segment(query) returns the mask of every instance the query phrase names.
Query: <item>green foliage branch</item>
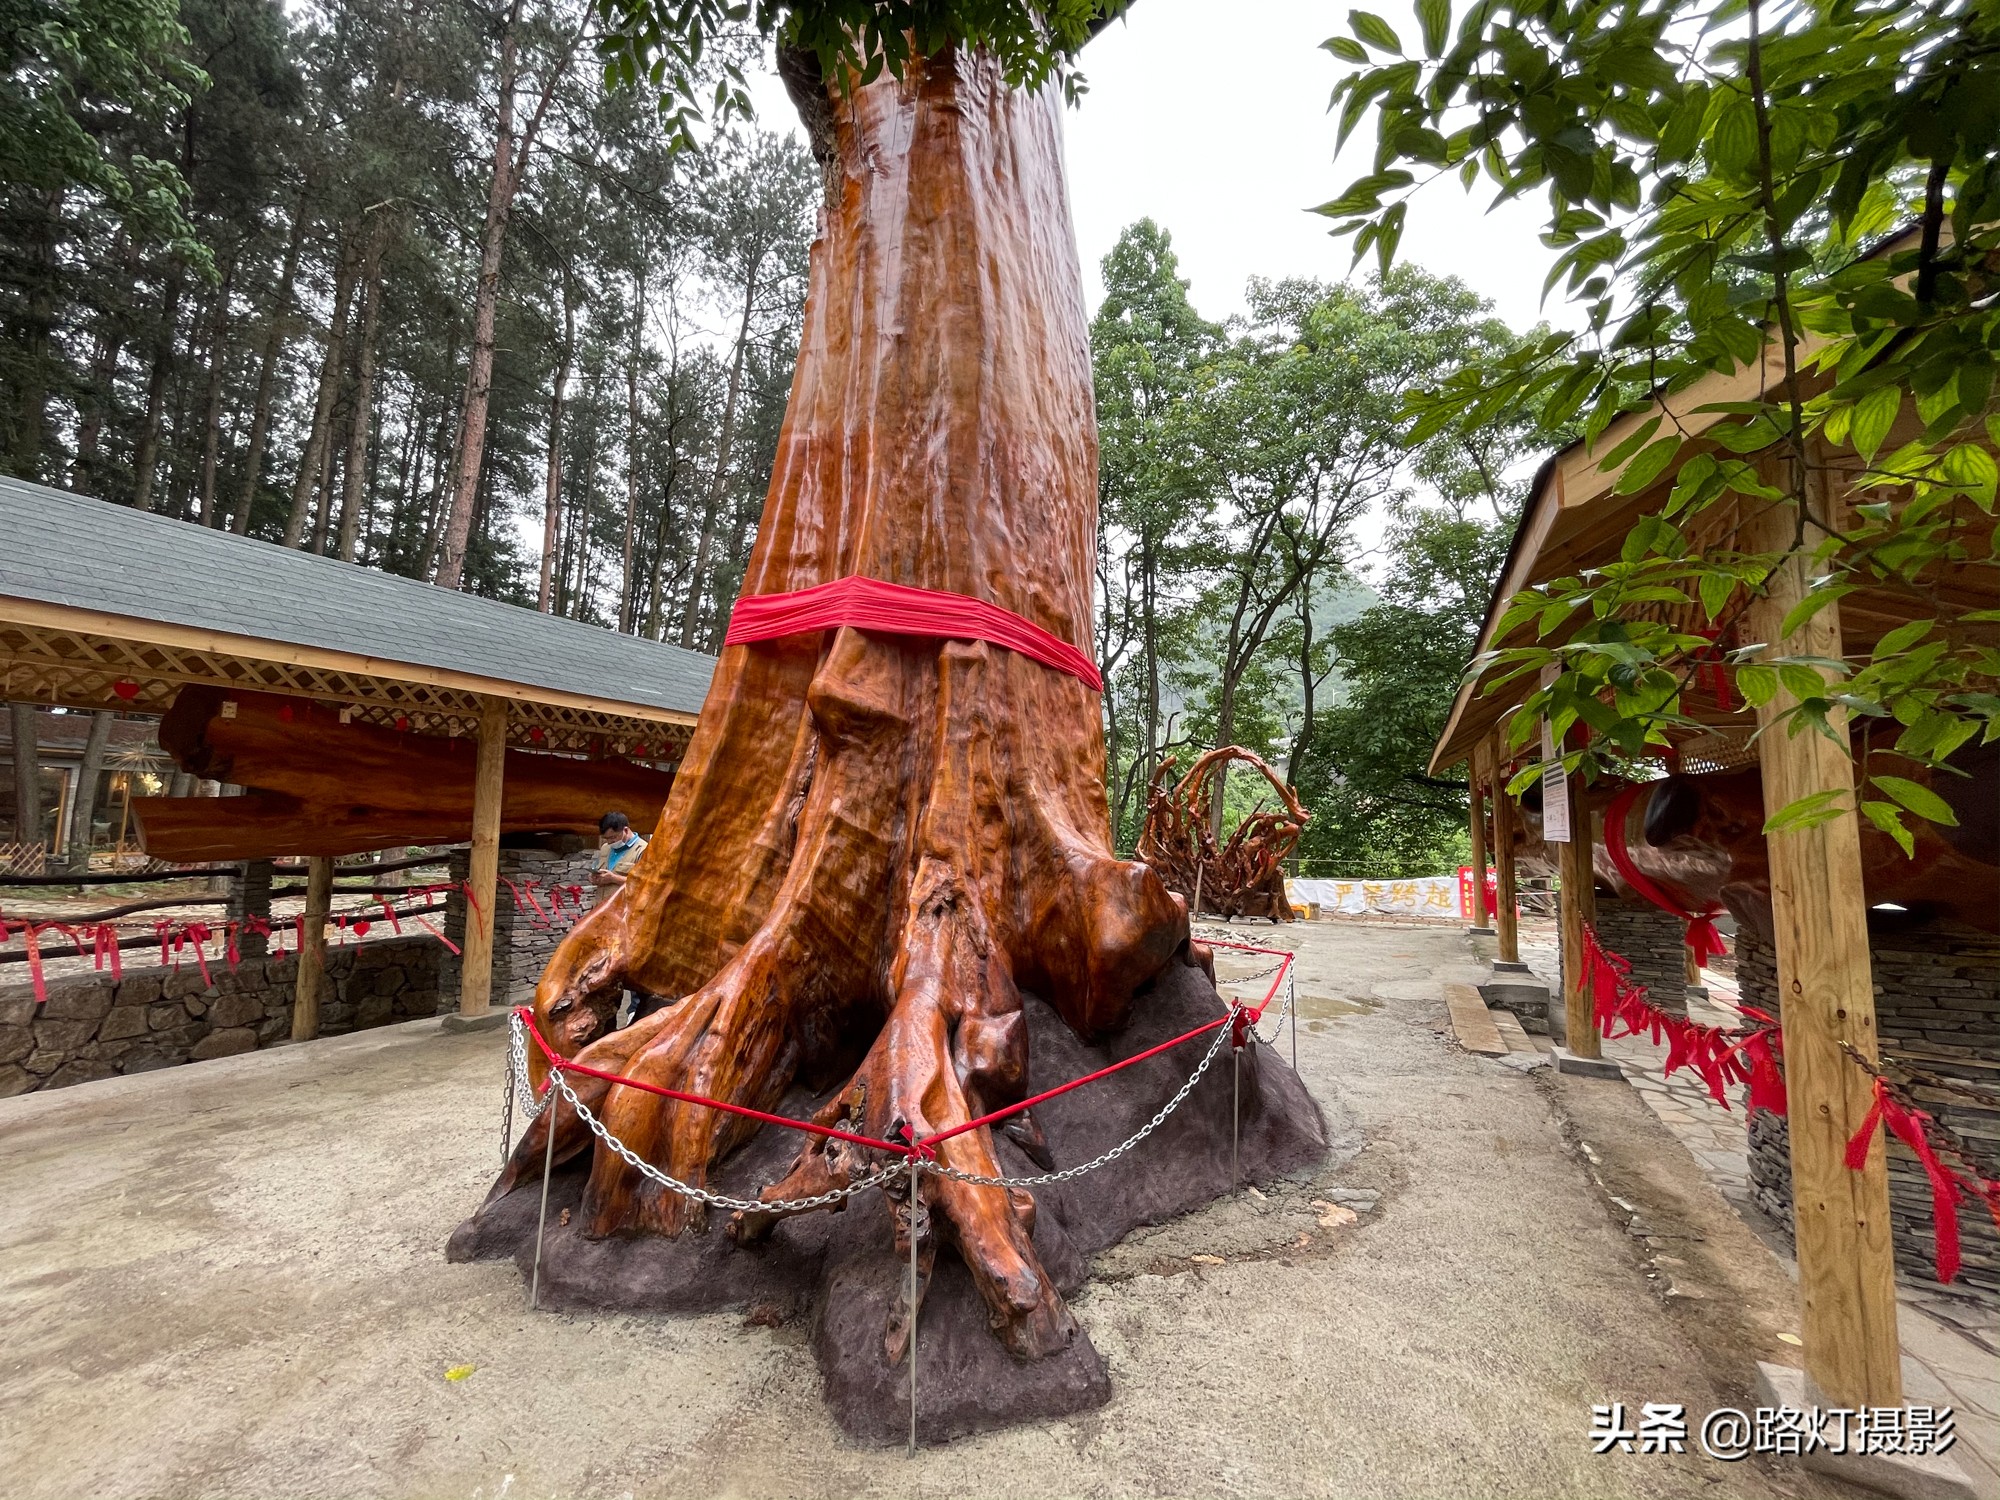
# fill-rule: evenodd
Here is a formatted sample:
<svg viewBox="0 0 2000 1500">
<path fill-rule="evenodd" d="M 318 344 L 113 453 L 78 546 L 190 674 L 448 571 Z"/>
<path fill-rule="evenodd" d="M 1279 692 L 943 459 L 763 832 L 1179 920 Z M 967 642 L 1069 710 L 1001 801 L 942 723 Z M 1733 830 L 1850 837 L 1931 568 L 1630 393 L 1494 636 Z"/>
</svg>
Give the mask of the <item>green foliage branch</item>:
<svg viewBox="0 0 2000 1500">
<path fill-rule="evenodd" d="M 1498 650 L 1473 663 L 1492 691 L 1525 676 L 1549 675 L 1511 720 L 1511 744 L 1526 745 L 1544 715 L 1559 736 L 1582 724 L 1591 739 L 1564 757 L 1572 770 L 1625 770 L 1695 722 L 1682 710 L 1689 683 L 1781 561 L 1805 553 L 1812 582 L 1780 638 L 1857 587 L 1924 601 L 1947 573 L 1991 577 L 1999 427 L 1993 395 L 2000 315 L 2000 9 L 1986 0 L 1475 0 L 1417 0 L 1414 48 L 1381 17 L 1358 9 L 1325 48 L 1352 66 L 1332 95 L 1343 142 L 1372 110 L 1378 142 L 1372 169 L 1321 209 L 1362 254 L 1394 259 L 1414 190 L 1441 176 L 1494 184 L 1498 202 L 1539 195 L 1547 206 L 1543 242 L 1557 253 L 1544 293 L 1561 288 L 1586 314 L 1581 332 L 1552 332 L 1453 375 L 1408 403 L 1412 441 L 1530 411 L 1548 430 L 1575 423 L 1618 493 L 1637 493 L 1674 470 L 1670 499 L 1629 534 L 1617 562 L 1531 589 L 1508 604 L 1500 633 L 1531 624 L 1535 644 Z M 1932 609 L 1846 661 L 1766 654 L 1767 642 L 1736 648 L 1737 680 L 1753 706 L 1780 700 L 1785 731 L 1834 733 L 1839 714 L 1895 721 L 1894 756 L 1939 769 L 1967 742 L 2000 739 L 2000 611 Z M 1598 446 L 1614 419 L 1770 357 L 1780 366 L 1752 398 L 1696 409 L 1717 422 L 1696 435 L 1663 409 L 1603 452 Z M 1724 501 L 1789 507 L 1791 545 L 1773 553 L 1722 552 L 1694 545 L 1697 517 Z M 1904 814 L 1949 823 L 1945 801 L 1908 777 L 1873 775 L 1859 810 L 1910 847 Z M 1780 809 L 1773 829 L 1836 817 L 1842 798 Z M 1857 494 L 1850 513 L 1833 513 L 1819 498 L 1830 481 Z M 1706 632 L 1675 627 L 1671 606 L 1699 605 Z"/>
<path fill-rule="evenodd" d="M 822 76 L 848 85 L 871 82 L 885 70 L 900 79 L 911 60 L 959 44 L 988 51 L 1000 60 L 1010 85 L 1034 88 L 1060 73 L 1071 99 L 1081 92 L 1082 80 L 1069 66 L 1092 35 L 1127 9 L 1131 0 L 753 0 L 594 0 L 605 25 L 599 44 L 609 85 L 627 87 L 650 86 L 658 95 L 663 126 L 686 145 L 705 116 L 749 115 L 751 107 L 739 65 L 727 61 L 711 92 L 703 62 L 719 40 L 748 31 L 788 49 L 813 54 Z"/>
</svg>

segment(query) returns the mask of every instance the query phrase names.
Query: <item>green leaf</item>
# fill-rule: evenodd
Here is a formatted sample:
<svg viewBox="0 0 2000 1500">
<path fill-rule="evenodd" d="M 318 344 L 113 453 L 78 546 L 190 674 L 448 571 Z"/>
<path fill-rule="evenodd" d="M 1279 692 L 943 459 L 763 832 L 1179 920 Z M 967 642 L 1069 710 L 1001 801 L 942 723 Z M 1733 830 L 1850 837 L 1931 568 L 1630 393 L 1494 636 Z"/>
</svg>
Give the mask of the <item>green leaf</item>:
<svg viewBox="0 0 2000 1500">
<path fill-rule="evenodd" d="M 1809 794 L 1790 803 L 1766 820 L 1763 831 L 1767 835 L 1811 828 L 1831 821 L 1841 815 L 1840 799 L 1847 795 L 1842 789 L 1832 789 Z"/>
<path fill-rule="evenodd" d="M 1737 686 L 1753 706 L 1761 706 L 1773 700 L 1778 692 L 1779 684 L 1776 672 L 1771 668 L 1761 664 L 1751 663 L 1739 666 L 1736 673 Z"/>
<path fill-rule="evenodd" d="M 1958 821 L 1950 805 L 1933 790 L 1916 782 L 1896 776 L 1876 775 L 1870 777 L 1870 782 L 1911 813 L 1928 821 L 1948 826 L 1956 826 Z"/>
<path fill-rule="evenodd" d="M 1614 493 L 1629 494 L 1645 488 L 1666 469 L 1680 449 L 1683 440 L 1677 434 L 1658 439 L 1638 453 L 1619 476 Z"/>
<path fill-rule="evenodd" d="M 1747 93 L 1740 93 L 1727 102 L 1716 119 L 1708 141 L 1708 155 L 1717 172 L 1726 177 L 1737 178 L 1746 174 L 1758 155 L 1758 140 L 1754 104 Z"/>
<path fill-rule="evenodd" d="M 1352 39 L 1342 36 L 1330 37 L 1321 44 L 1324 49 L 1345 61 L 1358 64 L 1366 64 L 1369 60 L 1369 56 L 1365 49 Z"/>
<path fill-rule="evenodd" d="M 1712 571 L 1701 575 L 1698 586 L 1701 602 L 1707 619 L 1712 621 L 1720 615 L 1738 586 L 1738 581 L 1730 572 Z"/>
<path fill-rule="evenodd" d="M 1983 447 L 1973 443 L 1962 443 L 1945 452 L 1942 466 L 1945 479 L 1950 485 L 1967 493 L 1985 510 L 1991 511 L 1995 502 L 1996 485 L 2000 485 L 2000 465 L 1996 465 L 1995 457 Z"/>
<path fill-rule="evenodd" d="M 1850 433 L 1852 444 L 1865 460 L 1872 462 L 1899 414 L 1903 396 L 1902 390 L 1894 385 L 1883 385 L 1870 392 L 1856 403 Z"/>
<path fill-rule="evenodd" d="M 1370 12 L 1355 10 L 1350 12 L 1349 21 L 1356 36 L 1371 46 L 1401 56 L 1402 48 L 1400 41 L 1393 29 L 1380 17 Z"/>
<path fill-rule="evenodd" d="M 1853 590 L 1849 585 L 1835 584 L 1812 589 L 1788 610 L 1781 623 L 1779 635 L 1780 640 L 1787 639 L 1820 612 Z"/>
<path fill-rule="evenodd" d="M 1810 667 L 1794 663 L 1780 663 L 1776 669 L 1783 686 L 1801 701 L 1817 698 L 1824 695 L 1827 683 L 1819 672 Z"/>
<path fill-rule="evenodd" d="M 1417 0 L 1416 12 L 1422 31 L 1426 57 L 1436 58 L 1441 55 L 1448 39 L 1451 16 L 1451 0 Z"/>
<path fill-rule="evenodd" d="M 1622 440 L 1606 454 L 1600 464 L 1601 469 L 1608 472 L 1615 469 L 1633 456 L 1646 442 L 1650 441 L 1664 420 L 1664 413 L 1651 418 Z"/>
<path fill-rule="evenodd" d="M 1894 838 L 1907 857 L 1913 857 L 1915 852 L 1914 837 L 1903 823 L 1899 812 L 1893 804 L 1875 800 L 1866 800 L 1861 803 L 1861 811 L 1877 827 Z"/>
<path fill-rule="evenodd" d="M 1881 660 L 1901 653 L 1925 638 L 1935 626 L 1935 619 L 1923 619 L 1909 622 L 1885 634 L 1877 643 L 1872 654 L 1874 659 Z"/>
</svg>

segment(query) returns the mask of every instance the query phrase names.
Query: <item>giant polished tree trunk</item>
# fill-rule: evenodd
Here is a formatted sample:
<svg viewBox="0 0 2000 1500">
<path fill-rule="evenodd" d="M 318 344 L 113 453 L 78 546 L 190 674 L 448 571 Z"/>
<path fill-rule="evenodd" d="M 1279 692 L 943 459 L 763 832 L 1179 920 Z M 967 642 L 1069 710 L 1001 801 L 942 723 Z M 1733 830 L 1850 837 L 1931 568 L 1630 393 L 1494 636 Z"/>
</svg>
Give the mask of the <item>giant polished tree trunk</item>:
<svg viewBox="0 0 2000 1500">
<path fill-rule="evenodd" d="M 1145 866 L 1116 860 L 1110 848 L 1099 702 L 1083 682 L 996 646 L 842 630 L 726 649 L 655 839 L 626 885 L 573 930 L 537 988 L 539 1023 L 564 1051 L 638 1078 L 768 1109 L 794 1078 L 860 1068 L 830 1106 L 876 1137 L 931 1133 L 1022 1097 L 1028 1048 L 1019 987 L 1045 996 L 1076 1032 L 1099 1035 L 1123 1023 L 1134 991 L 1189 947 L 1185 908 Z M 745 593 L 779 594 L 855 574 L 990 600 L 1083 647 L 1090 641 L 1097 453 L 1085 317 L 1064 185 L 1057 94 L 1010 91 L 990 58 L 948 53 L 829 100 L 833 156 L 825 233 L 815 246 L 801 355 Z M 1030 1357 L 1062 1347 L 1076 1326 L 1030 1246 L 1031 1201 L 925 1173 L 930 1226 L 943 1216 L 1009 1348 Z M 663 1170 L 698 1183 L 745 1134 L 740 1119 L 629 1089 L 594 1087 L 610 1129 Z M 696 1212 L 599 1148 L 582 1208 L 589 1233 L 681 1232 Z M 686 999 L 623 1030 L 603 1035 L 619 984 Z M 841 1161 L 812 1145 L 772 1197 L 846 1180 Z M 992 1138 L 980 1129 L 940 1148 L 949 1165 L 995 1173 Z M 549 1112 L 522 1145 L 497 1190 L 539 1169 Z M 564 1156 L 593 1145 L 572 1115 L 555 1126 Z"/>
</svg>

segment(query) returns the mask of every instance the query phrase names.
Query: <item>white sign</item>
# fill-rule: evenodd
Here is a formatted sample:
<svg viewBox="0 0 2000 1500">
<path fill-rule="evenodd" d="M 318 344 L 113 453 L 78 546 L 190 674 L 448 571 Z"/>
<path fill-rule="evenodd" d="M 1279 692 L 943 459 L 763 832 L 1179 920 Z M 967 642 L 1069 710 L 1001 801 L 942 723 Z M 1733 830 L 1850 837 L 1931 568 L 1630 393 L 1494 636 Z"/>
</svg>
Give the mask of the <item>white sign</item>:
<svg viewBox="0 0 2000 1500">
<path fill-rule="evenodd" d="M 1545 769 L 1541 783 L 1542 795 L 1542 831 L 1545 843 L 1567 843 L 1571 841 L 1570 806 L 1566 772 L 1558 753 L 1548 719 L 1545 715 L 1541 724 L 1541 749 Z M 1545 687 L 1555 676 L 1553 667 L 1543 669 L 1542 682 Z"/>
<path fill-rule="evenodd" d="M 1459 911 L 1456 876 L 1431 876 L 1391 880 L 1345 880 L 1309 878 L 1287 880 L 1287 897 L 1296 905 L 1318 902 L 1324 912 L 1355 914 L 1373 913 L 1453 918 Z"/>
</svg>

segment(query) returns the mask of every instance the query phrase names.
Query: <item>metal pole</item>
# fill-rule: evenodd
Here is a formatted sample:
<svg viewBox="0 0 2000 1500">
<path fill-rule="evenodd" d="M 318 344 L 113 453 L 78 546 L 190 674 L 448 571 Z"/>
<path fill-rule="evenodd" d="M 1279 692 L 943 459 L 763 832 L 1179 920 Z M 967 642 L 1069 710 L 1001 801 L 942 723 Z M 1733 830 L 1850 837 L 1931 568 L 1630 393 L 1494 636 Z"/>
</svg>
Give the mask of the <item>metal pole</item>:
<svg viewBox="0 0 2000 1500">
<path fill-rule="evenodd" d="M 1239 1155 L 1240 1115 L 1240 1064 L 1241 1048 L 1235 1044 L 1235 1039 L 1232 1035 L 1232 1186 L 1240 1186 Z"/>
<path fill-rule="evenodd" d="M 1289 966 L 1287 971 L 1288 993 L 1288 1006 L 1291 1041 L 1292 1067 L 1297 1073 L 1297 1022 L 1298 1016 L 1295 978 Z"/>
<path fill-rule="evenodd" d="M 909 1232 L 910 1242 L 909 1295 L 909 1329 L 910 1401 L 907 1457 L 913 1459 L 917 1450 L 918 1395 L 918 1354 L 917 1331 L 919 1301 L 918 1296 L 918 1215 L 920 1211 L 920 1162 L 914 1155 L 910 1160 L 911 1178 Z"/>
<path fill-rule="evenodd" d="M 1193 904 L 1190 908 L 1189 916 L 1191 921 L 1198 920 L 1203 877 L 1205 873 L 1205 867 L 1197 854 L 1197 879 L 1195 884 Z"/>
<path fill-rule="evenodd" d="M 552 1075 L 551 1092 L 544 1113 L 547 1123 L 547 1139 L 534 1262 L 531 1283 L 531 1308 L 538 1307 L 539 1275 L 547 1213 L 550 1181 L 552 1170 L 553 1146 L 559 1102 L 559 1087 Z"/>
</svg>

